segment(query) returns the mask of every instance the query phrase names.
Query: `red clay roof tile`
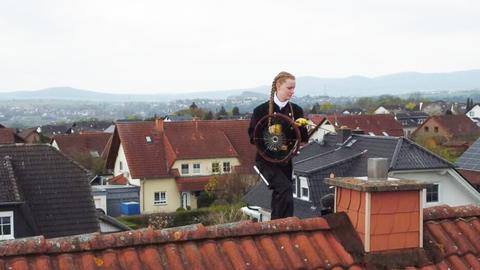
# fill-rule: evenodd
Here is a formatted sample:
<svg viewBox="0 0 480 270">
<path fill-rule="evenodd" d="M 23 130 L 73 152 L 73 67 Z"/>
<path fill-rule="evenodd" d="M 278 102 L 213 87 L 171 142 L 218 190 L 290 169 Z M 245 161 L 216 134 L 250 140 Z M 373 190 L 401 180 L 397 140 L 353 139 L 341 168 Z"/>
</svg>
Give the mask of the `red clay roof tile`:
<svg viewBox="0 0 480 270">
<path fill-rule="evenodd" d="M 302 220 L 293 217 L 281 220 L 261 223 L 243 222 L 206 227 L 199 225 L 188 226 L 157 231 L 148 229 L 102 235 L 97 233 L 63 238 L 49 239 L 38 237 L 0 243 L 0 269 L 11 267 L 16 269 L 173 269 L 311 269 L 339 267 L 344 270 L 357 264 L 347 252 L 338 253 L 337 249 L 342 246 L 325 219 L 321 218 Z"/>
</svg>

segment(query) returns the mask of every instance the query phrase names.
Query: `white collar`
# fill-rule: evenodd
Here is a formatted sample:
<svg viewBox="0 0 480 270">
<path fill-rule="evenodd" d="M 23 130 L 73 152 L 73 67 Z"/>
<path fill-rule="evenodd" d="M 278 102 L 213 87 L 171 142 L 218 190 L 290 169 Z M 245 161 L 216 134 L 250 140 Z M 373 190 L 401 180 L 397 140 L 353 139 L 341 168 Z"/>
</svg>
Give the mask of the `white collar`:
<svg viewBox="0 0 480 270">
<path fill-rule="evenodd" d="M 287 100 L 283 102 L 279 100 L 276 94 L 275 92 L 274 99 L 275 104 L 277 104 L 279 106 L 280 110 L 287 105 L 288 101 L 289 100 Z"/>
</svg>

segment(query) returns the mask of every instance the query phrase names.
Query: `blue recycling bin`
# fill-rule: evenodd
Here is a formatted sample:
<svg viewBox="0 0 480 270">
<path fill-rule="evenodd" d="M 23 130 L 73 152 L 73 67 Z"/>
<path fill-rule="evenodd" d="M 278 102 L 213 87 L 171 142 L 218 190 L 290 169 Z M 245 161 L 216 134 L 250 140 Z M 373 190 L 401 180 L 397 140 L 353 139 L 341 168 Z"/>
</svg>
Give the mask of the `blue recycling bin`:
<svg viewBox="0 0 480 270">
<path fill-rule="evenodd" d="M 139 202 L 124 202 L 122 203 L 121 204 L 121 211 L 122 215 L 128 215 L 126 216 L 133 215 L 139 215 L 140 213 L 140 207 Z"/>
</svg>

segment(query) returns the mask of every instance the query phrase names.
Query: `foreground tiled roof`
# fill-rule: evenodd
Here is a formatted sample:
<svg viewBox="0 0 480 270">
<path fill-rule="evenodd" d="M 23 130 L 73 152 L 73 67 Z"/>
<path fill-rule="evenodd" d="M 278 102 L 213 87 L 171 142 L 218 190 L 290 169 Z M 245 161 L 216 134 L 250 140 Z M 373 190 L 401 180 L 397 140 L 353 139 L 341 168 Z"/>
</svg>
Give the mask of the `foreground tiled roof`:
<svg viewBox="0 0 480 270">
<path fill-rule="evenodd" d="M 55 140 L 61 152 L 65 154 L 74 159 L 81 157 L 97 157 L 96 154 L 101 155 L 111 135 L 110 133 L 98 132 L 90 132 L 86 133 L 74 134 L 69 134 L 55 135 L 52 140 Z"/>
<path fill-rule="evenodd" d="M 42 237 L 0 243 L 0 269 L 132 269 L 266 269 L 353 269 L 363 269 L 360 264 L 361 247 L 360 240 L 355 235 L 346 215 L 338 214 L 332 222 L 322 218 L 301 220 L 292 218 L 261 223 L 242 222 L 205 227 L 200 224 L 163 230 L 147 229 L 102 235 L 98 233 L 73 237 L 46 240 Z"/>
<path fill-rule="evenodd" d="M 430 250 L 438 257 L 444 258 L 444 260 L 438 264 L 438 268 L 448 269 L 480 269 L 480 208 L 476 206 L 451 207 L 444 205 L 430 208 L 424 209 L 424 237 L 429 240 L 424 241 L 425 248 Z"/>
<path fill-rule="evenodd" d="M 95 215 L 95 208 L 89 183 L 89 176 L 87 172 L 75 163 L 51 146 L 42 144 L 22 145 L 0 145 L 0 157 L 4 160 L 9 160 L 10 164 L 3 163 L 6 170 L 0 170 L 1 182 L 6 183 L 5 176 L 15 180 L 16 185 L 10 189 L 18 193 L 24 203 L 22 210 L 29 209 L 24 214 L 32 221 L 31 225 L 40 234 L 46 237 L 54 237 L 98 231 L 98 222 Z"/>
<path fill-rule="evenodd" d="M 340 128 L 343 126 L 347 127 L 353 130 L 358 129 L 363 130 L 367 134 L 372 133 L 377 136 L 385 136 L 384 132 L 390 136 L 403 136 L 403 128 L 400 122 L 396 121 L 393 115 L 386 114 L 384 115 L 328 115 L 327 118 L 332 125 L 334 125 L 336 129 Z"/>
<path fill-rule="evenodd" d="M 442 269 L 480 269 L 480 210 L 478 206 L 449 207 L 443 206 L 424 209 L 424 249 L 393 250 L 386 252 L 365 254 L 360 240 L 346 214 L 338 213 L 322 217 L 300 220 L 296 218 L 289 218 L 267 222 L 253 223 L 249 221 L 205 227 L 200 224 L 161 230 L 147 229 L 102 235 L 97 233 L 62 238 L 48 239 L 37 237 L 0 242 L 0 269 L 62 269 L 193 269 L 356 269 L 419 269 L 423 270 Z"/>
</svg>

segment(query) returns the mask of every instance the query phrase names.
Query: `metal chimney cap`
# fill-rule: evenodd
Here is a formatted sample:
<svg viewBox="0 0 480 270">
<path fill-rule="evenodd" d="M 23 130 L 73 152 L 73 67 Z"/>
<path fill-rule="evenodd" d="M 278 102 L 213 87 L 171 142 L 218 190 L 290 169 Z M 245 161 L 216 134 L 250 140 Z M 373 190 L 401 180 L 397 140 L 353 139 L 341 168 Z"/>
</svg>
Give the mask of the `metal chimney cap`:
<svg viewBox="0 0 480 270">
<path fill-rule="evenodd" d="M 368 179 L 371 180 L 387 180 L 388 176 L 388 159 L 386 158 L 369 158 L 368 160 L 367 167 L 367 171 Z"/>
</svg>

